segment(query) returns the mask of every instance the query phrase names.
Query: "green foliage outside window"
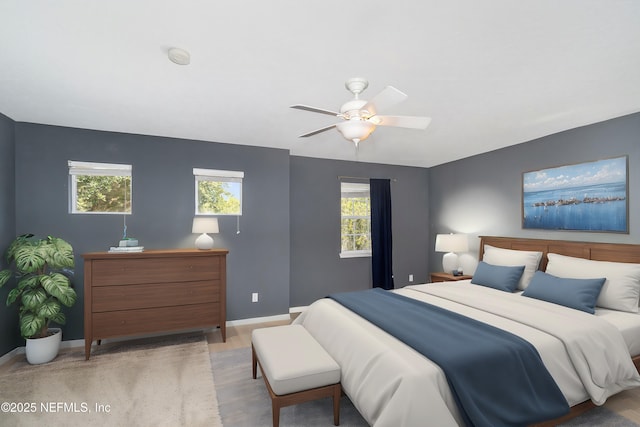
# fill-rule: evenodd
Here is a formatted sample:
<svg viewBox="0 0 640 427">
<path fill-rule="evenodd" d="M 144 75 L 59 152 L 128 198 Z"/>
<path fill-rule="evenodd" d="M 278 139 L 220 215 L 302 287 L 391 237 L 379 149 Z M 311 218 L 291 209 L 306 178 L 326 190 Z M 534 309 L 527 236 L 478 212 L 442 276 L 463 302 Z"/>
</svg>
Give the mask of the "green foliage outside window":
<svg viewBox="0 0 640 427">
<path fill-rule="evenodd" d="M 76 187 L 75 212 L 95 212 L 118 213 L 131 213 L 131 176 L 106 176 L 84 175 L 75 175 Z"/>
<path fill-rule="evenodd" d="M 198 213 L 203 214 L 229 214 L 236 215 L 241 214 L 241 203 L 239 198 L 235 196 L 232 191 L 235 184 L 239 189 L 240 183 L 235 183 L 215 181 L 198 180 Z"/>
<path fill-rule="evenodd" d="M 367 197 L 341 197 L 341 252 L 352 251 L 362 251 L 371 250 L 370 221 L 370 199 Z"/>
</svg>

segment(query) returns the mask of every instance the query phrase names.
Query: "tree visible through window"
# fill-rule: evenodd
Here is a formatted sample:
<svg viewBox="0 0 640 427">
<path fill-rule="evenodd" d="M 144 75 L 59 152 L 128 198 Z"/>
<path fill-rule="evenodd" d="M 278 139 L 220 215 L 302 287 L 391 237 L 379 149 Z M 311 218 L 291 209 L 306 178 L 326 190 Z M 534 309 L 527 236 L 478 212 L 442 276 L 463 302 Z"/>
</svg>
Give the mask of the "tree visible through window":
<svg viewBox="0 0 640 427">
<path fill-rule="evenodd" d="M 341 182 L 341 257 L 364 256 L 371 256 L 370 204 L 369 184 Z"/>
<path fill-rule="evenodd" d="M 213 170 L 203 169 L 194 169 L 196 188 L 196 214 L 235 215 L 242 215 L 242 184 L 243 172 Z"/>
<path fill-rule="evenodd" d="M 132 212 L 132 190 L 131 165 L 69 161 L 70 187 L 70 213 L 98 213 L 119 214 Z"/>
</svg>

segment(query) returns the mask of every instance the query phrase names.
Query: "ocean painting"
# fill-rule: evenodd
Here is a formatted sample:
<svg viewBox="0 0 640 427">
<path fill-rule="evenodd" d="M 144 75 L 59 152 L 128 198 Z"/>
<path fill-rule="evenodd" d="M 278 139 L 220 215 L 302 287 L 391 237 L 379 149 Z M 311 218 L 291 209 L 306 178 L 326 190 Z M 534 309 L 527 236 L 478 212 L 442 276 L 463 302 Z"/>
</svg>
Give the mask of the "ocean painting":
<svg viewBox="0 0 640 427">
<path fill-rule="evenodd" d="M 523 228 L 532 229 L 569 230 L 628 233 L 628 156 L 558 167 L 523 173 Z"/>
</svg>

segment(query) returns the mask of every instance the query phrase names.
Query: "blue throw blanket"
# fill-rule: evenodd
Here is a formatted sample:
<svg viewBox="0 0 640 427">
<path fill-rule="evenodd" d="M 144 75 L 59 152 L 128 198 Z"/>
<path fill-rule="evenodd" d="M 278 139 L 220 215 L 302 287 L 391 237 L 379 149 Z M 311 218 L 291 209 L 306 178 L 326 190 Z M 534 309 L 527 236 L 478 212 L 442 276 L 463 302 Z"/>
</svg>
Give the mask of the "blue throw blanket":
<svg viewBox="0 0 640 427">
<path fill-rule="evenodd" d="M 333 294 L 328 296 L 394 336 L 439 365 L 444 372 L 462 415 L 467 425 L 492 427 L 505 426 L 524 426 L 565 415 L 569 410 L 569 405 L 553 379 L 545 367 L 535 347 L 522 338 L 500 329 L 439 307 L 376 288 L 371 290 Z"/>
</svg>

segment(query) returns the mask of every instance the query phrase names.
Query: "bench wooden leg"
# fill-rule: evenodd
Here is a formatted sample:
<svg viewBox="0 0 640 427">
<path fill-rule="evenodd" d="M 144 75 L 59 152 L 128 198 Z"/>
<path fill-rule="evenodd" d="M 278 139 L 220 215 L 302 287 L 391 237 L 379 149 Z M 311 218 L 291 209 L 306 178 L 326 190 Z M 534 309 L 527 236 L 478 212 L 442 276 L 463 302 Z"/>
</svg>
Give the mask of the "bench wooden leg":
<svg viewBox="0 0 640 427">
<path fill-rule="evenodd" d="M 340 425 L 339 424 L 340 412 L 341 384 L 337 384 L 334 386 L 333 401 L 334 424 L 336 426 Z"/>
<path fill-rule="evenodd" d="M 272 409 L 273 427 L 279 427 L 280 407 L 280 402 L 276 399 L 272 399 Z"/>
</svg>

